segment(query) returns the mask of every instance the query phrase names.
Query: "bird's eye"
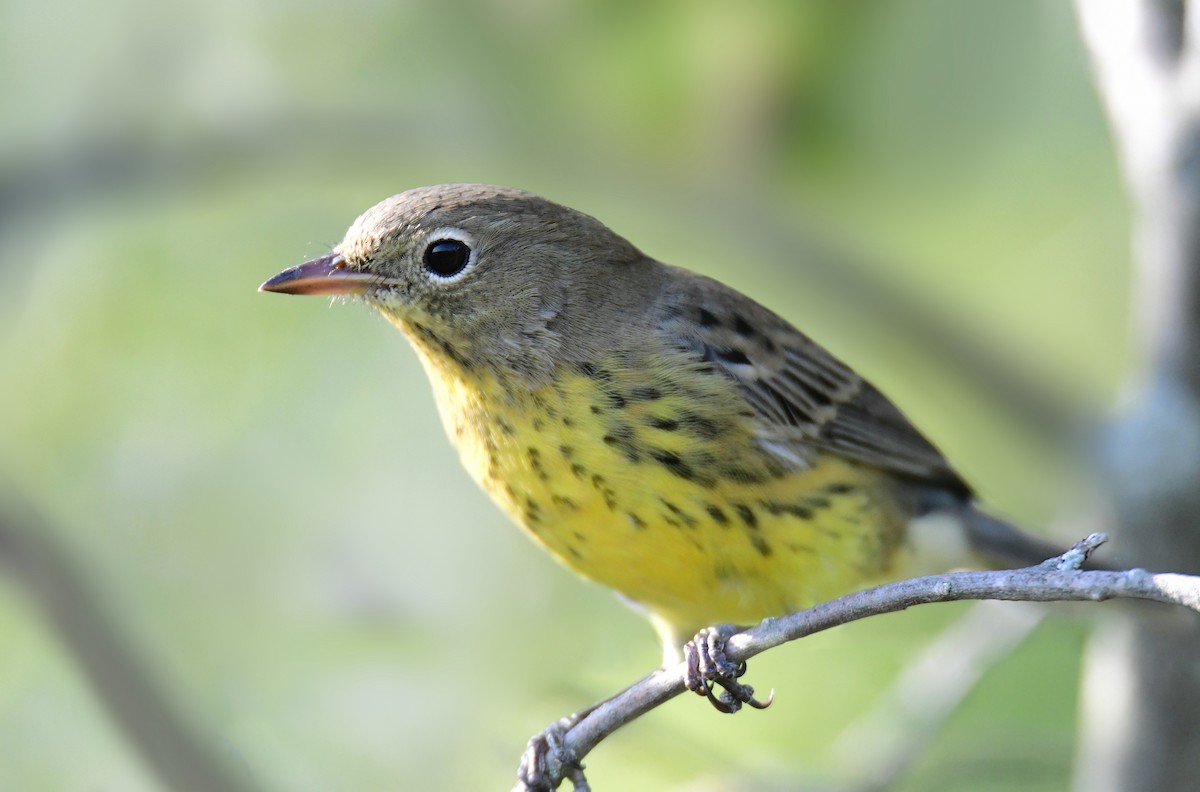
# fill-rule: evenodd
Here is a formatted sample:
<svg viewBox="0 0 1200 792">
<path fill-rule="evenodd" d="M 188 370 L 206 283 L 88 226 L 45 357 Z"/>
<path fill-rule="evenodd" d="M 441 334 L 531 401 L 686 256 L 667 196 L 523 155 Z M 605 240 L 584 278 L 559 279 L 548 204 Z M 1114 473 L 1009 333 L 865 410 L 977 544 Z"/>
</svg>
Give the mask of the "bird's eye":
<svg viewBox="0 0 1200 792">
<path fill-rule="evenodd" d="M 440 239 L 429 244 L 425 251 L 423 261 L 424 268 L 433 275 L 442 278 L 450 278 L 460 273 L 467 267 L 471 257 L 471 249 L 466 243 L 457 239 Z"/>
</svg>

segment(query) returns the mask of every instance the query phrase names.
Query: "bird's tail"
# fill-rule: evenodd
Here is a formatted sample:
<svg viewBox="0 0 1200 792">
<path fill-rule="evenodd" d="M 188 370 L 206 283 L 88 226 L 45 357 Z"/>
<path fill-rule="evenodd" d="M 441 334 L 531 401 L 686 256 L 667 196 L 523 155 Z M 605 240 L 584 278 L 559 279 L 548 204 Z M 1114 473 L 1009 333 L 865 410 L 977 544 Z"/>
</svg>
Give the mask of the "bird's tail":
<svg viewBox="0 0 1200 792">
<path fill-rule="evenodd" d="M 982 565 L 995 568 L 1014 568 L 1032 566 L 1065 553 L 1068 548 L 1040 538 L 1006 521 L 992 516 L 971 504 L 963 509 L 961 516 L 962 524 L 971 553 L 978 558 Z M 1084 568 L 1093 569 L 1111 569 L 1100 561 L 1089 559 Z"/>
<path fill-rule="evenodd" d="M 981 568 L 1008 569 L 1032 566 L 1063 554 L 1069 547 L 1039 537 L 1005 520 L 993 516 L 980 509 L 972 500 L 942 489 L 929 489 L 922 493 L 920 514 L 910 521 L 908 528 L 908 543 L 910 550 L 910 569 L 917 574 L 928 574 L 962 566 Z M 1089 559 L 1084 568 L 1113 570 L 1112 566 Z"/>
</svg>

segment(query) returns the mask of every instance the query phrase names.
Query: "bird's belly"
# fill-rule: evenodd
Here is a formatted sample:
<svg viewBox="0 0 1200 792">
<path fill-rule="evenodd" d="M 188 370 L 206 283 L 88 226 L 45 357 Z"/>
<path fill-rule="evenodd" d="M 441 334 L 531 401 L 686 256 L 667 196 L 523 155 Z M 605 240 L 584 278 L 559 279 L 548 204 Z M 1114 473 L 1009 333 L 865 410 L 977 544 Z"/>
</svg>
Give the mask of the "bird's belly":
<svg viewBox="0 0 1200 792">
<path fill-rule="evenodd" d="M 788 612 L 846 592 L 886 574 L 903 527 L 873 470 L 835 457 L 819 457 L 808 470 L 768 473 L 754 458 L 759 453 L 748 434 L 687 420 L 697 403 L 663 394 L 640 402 L 600 403 L 587 382 L 566 382 L 530 395 L 519 405 L 475 402 L 477 393 L 465 399 L 440 400 L 444 422 L 473 477 L 528 533 L 566 565 L 587 578 L 613 588 L 671 624 L 700 626 L 718 622 L 746 623 Z"/>
</svg>

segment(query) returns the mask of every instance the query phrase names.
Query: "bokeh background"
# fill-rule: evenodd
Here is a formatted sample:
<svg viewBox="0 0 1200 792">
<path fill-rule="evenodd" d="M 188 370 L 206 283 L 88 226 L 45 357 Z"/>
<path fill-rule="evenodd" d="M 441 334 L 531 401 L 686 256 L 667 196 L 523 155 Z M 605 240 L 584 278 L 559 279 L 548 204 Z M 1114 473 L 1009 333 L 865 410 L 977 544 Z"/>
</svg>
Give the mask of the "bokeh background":
<svg viewBox="0 0 1200 792">
<path fill-rule="evenodd" d="M 257 284 L 280 269 L 324 252 L 367 205 L 410 187 L 446 181 L 489 181 L 527 188 L 600 217 L 652 255 L 723 279 L 794 320 L 894 396 L 999 511 L 1040 527 L 1074 508 L 1063 457 L 929 338 L 860 301 L 835 275 L 848 273 L 1012 364 L 1013 375 L 1088 411 L 1106 406 L 1129 369 L 1127 208 L 1068 2 L 904 0 L 889 3 L 491 0 L 317 3 L 9 0 L 0 12 L 0 476 L 52 519 L 57 535 L 197 726 L 269 790 L 506 789 L 528 734 L 652 669 L 658 652 L 651 630 L 607 592 L 571 577 L 518 533 L 467 480 L 440 431 L 426 381 L 400 335 L 361 307 L 257 294 Z M 752 682 L 778 689 L 772 709 L 727 719 L 696 700 L 677 700 L 610 739 L 588 761 L 593 786 L 605 790 L 794 788 L 794 779 L 851 775 L 829 749 L 929 637 L 963 610 L 942 606 L 876 619 L 779 649 L 752 664 Z M 158 788 L 16 578 L 0 575 L 0 789 L 147 791 Z M 1062 790 L 1072 762 L 1078 664 L 1086 612 L 1051 620 L 982 682 L 900 789 Z"/>
</svg>

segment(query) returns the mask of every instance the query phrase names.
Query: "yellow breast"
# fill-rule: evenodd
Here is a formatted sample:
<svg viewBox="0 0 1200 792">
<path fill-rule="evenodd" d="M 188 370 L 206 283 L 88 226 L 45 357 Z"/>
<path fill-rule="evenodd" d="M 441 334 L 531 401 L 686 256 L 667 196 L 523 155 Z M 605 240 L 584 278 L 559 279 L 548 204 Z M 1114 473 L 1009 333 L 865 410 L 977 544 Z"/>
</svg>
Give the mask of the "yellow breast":
<svg viewBox="0 0 1200 792">
<path fill-rule="evenodd" d="M 561 369 L 551 383 L 529 391 L 502 386 L 492 374 L 468 373 L 423 354 L 444 423 L 469 472 L 507 513 L 564 564 L 586 577 L 617 590 L 681 633 L 716 622 L 749 623 L 839 595 L 883 574 L 891 563 L 902 527 L 875 471 L 837 457 L 818 457 L 807 470 L 785 469 L 755 441 L 753 419 L 724 379 L 661 366 L 636 369 L 609 361 Z"/>
</svg>

